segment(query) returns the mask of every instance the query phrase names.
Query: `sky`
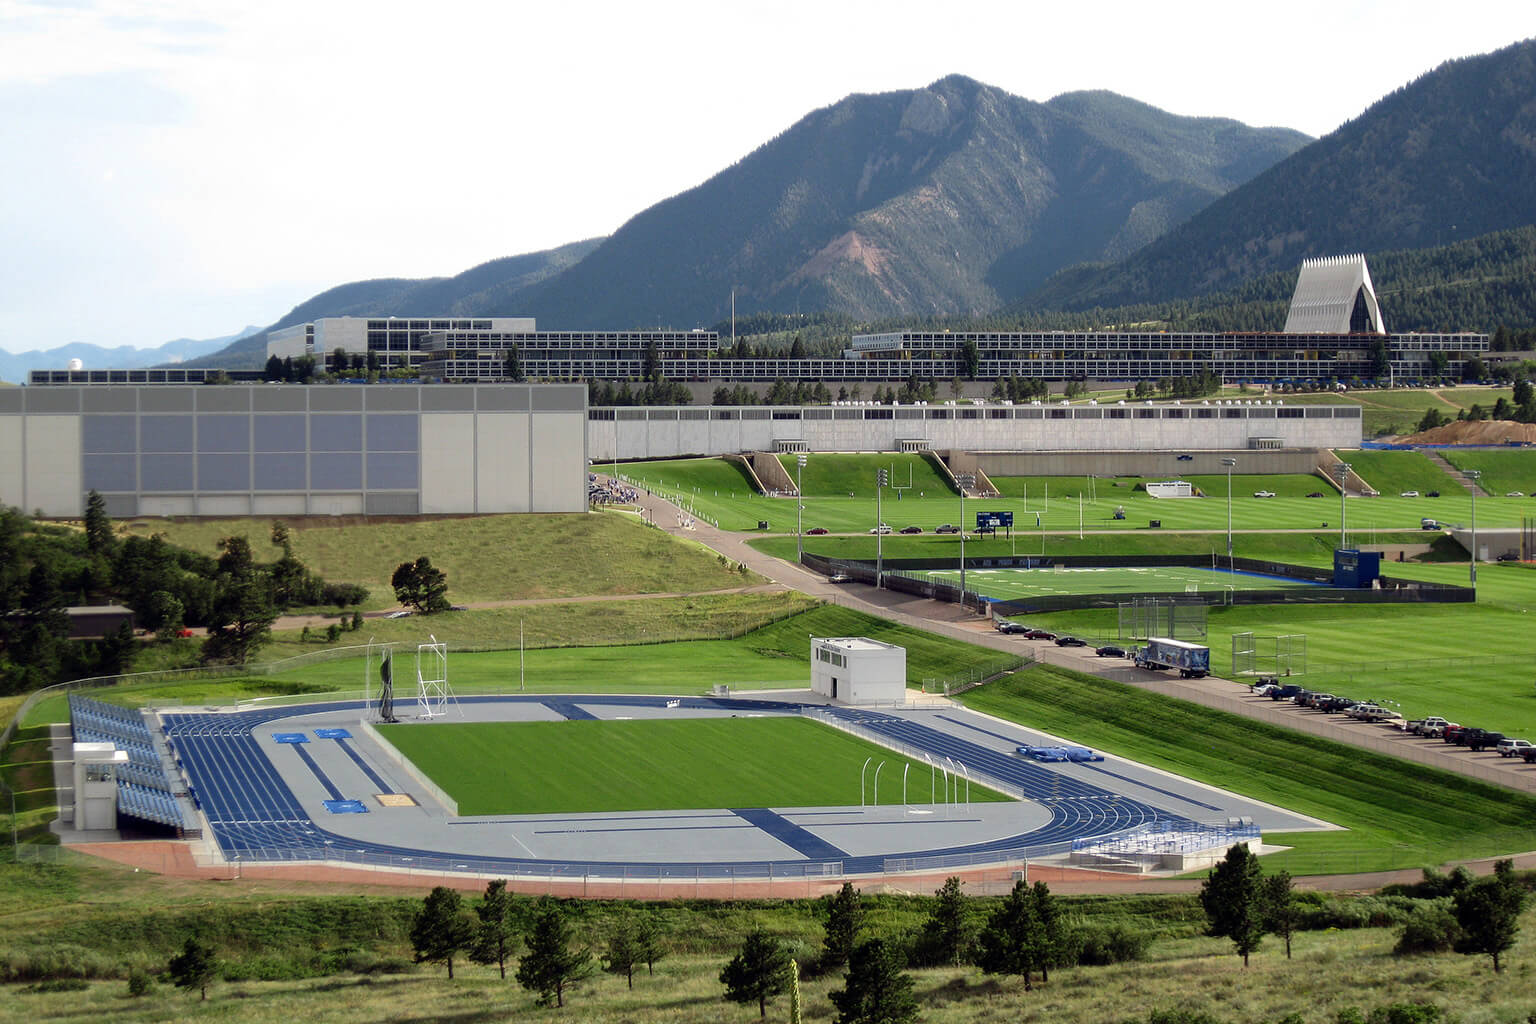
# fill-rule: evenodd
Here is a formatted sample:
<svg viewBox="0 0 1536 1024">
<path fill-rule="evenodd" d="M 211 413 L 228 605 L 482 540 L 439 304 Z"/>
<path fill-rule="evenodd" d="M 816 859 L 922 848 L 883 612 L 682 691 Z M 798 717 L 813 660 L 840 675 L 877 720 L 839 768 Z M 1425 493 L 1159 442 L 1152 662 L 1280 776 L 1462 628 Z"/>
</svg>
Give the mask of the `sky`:
<svg viewBox="0 0 1536 1024">
<path fill-rule="evenodd" d="M 230 0 L 0 0 L 0 349 L 20 351 L 80 342 L 147 347 L 178 338 L 210 338 L 273 322 L 317 292 L 352 280 L 453 275 L 485 261 L 608 234 L 646 207 L 709 179 L 814 110 L 853 94 L 913 89 L 956 72 L 1034 101 L 1079 89 L 1108 89 L 1181 115 L 1226 117 L 1323 136 L 1394 89 L 1451 58 L 1485 53 L 1536 34 L 1536 9 L 1526 0 L 1247 3 L 1102 1 L 1095 4 L 882 0 L 626 2 Z"/>
</svg>

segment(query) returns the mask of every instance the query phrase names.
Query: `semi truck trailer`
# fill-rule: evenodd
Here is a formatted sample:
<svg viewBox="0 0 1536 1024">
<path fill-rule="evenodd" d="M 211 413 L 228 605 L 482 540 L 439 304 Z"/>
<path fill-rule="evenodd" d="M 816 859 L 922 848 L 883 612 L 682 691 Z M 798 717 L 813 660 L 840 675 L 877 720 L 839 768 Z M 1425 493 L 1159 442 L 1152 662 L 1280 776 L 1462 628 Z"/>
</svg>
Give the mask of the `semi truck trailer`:
<svg viewBox="0 0 1536 1024">
<path fill-rule="evenodd" d="M 1136 667 L 1150 669 L 1177 669 L 1183 678 L 1198 678 L 1208 676 L 1210 669 L 1210 651 L 1207 646 L 1169 638 L 1149 638 L 1146 645 L 1136 651 L 1135 659 Z"/>
</svg>

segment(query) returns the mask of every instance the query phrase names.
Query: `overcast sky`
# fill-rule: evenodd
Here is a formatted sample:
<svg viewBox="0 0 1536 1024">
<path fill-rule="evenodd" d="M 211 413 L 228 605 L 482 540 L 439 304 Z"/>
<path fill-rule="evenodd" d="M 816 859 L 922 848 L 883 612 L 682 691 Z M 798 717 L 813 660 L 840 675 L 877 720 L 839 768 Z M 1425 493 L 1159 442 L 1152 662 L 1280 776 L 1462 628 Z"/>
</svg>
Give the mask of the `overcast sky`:
<svg viewBox="0 0 1536 1024">
<path fill-rule="evenodd" d="M 1536 33 L 1536 8 L 1527 0 L 1241 3 L 864 2 L 563 2 L 111 0 L 105 3 L 0 1 L 0 347 L 16 351 L 82 341 L 149 346 L 179 337 L 208 338 L 271 322 L 320 290 L 355 279 L 451 275 L 487 260 L 610 233 L 643 208 L 704 181 L 809 113 L 853 93 L 911 89 L 956 72 L 1036 101 L 1078 89 L 1109 89 L 1171 111 L 1326 134 L 1386 93 L 1449 59 L 1490 51 Z"/>
</svg>

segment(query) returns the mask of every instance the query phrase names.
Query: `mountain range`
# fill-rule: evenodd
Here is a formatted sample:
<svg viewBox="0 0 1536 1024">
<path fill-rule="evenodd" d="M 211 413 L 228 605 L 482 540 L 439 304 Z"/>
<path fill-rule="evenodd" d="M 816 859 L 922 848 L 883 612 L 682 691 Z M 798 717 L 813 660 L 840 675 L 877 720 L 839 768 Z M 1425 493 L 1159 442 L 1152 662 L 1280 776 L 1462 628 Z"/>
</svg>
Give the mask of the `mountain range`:
<svg viewBox="0 0 1536 1024">
<path fill-rule="evenodd" d="M 837 312 L 861 321 L 981 315 L 1024 309 L 1067 310 L 1168 300 L 1235 288 L 1266 273 L 1291 272 L 1304 257 L 1342 252 L 1422 249 L 1536 223 L 1536 152 L 1536 40 L 1446 63 L 1376 103 L 1319 141 L 1284 128 L 1254 128 L 1229 120 L 1176 116 L 1111 92 L 1074 92 L 1036 103 L 958 75 L 924 88 L 848 98 L 808 115 L 731 167 L 632 218 L 610 237 L 497 260 L 450 278 L 353 282 L 319 294 L 271 325 L 276 328 L 326 315 L 532 315 L 544 330 L 711 326 L 727 316 L 734 289 L 737 312 Z M 259 366 L 265 337 L 259 333 L 199 364 Z"/>
</svg>

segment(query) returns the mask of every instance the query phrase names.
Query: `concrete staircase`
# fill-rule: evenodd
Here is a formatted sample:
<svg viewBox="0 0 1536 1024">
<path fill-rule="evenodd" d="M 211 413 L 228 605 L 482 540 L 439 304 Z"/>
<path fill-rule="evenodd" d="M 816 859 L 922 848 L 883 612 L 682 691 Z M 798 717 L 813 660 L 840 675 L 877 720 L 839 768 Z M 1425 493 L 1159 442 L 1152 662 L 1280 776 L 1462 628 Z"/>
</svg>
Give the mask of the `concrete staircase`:
<svg viewBox="0 0 1536 1024">
<path fill-rule="evenodd" d="M 974 476 L 975 486 L 965 491 L 967 497 L 978 497 L 993 498 L 1001 496 L 1000 492 L 981 468 L 976 454 L 958 449 L 951 449 L 941 458 L 937 457 L 933 460 L 953 487 L 959 492 L 958 476 L 968 474 Z"/>
<path fill-rule="evenodd" d="M 1333 467 L 1343 462 L 1332 450 L 1324 448 L 1316 452 L 1315 472 L 1326 480 L 1335 490 L 1339 490 L 1339 483 Z M 1351 468 L 1344 484 L 1346 493 L 1354 493 L 1358 495 L 1375 495 L 1379 493 Z"/>
<path fill-rule="evenodd" d="M 1492 496 L 1476 482 L 1464 476 L 1462 472 L 1452 465 L 1437 451 L 1430 449 L 1420 449 L 1421 453 L 1441 469 L 1451 478 L 1457 481 L 1475 495 L 1481 497 Z"/>
</svg>

